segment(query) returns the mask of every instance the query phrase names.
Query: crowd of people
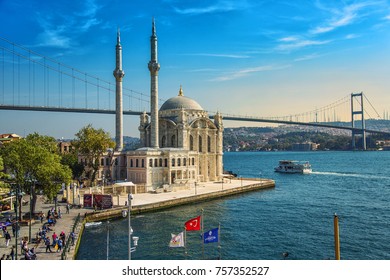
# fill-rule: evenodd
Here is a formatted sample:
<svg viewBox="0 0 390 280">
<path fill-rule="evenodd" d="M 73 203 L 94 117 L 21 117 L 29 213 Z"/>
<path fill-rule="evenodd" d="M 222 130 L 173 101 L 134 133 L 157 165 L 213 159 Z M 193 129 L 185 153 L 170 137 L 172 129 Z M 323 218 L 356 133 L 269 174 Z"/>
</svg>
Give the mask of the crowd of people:
<svg viewBox="0 0 390 280">
<path fill-rule="evenodd" d="M 24 256 L 25 260 L 37 260 L 36 248 L 42 243 L 46 248 L 46 253 L 61 252 L 65 246 L 67 237 L 68 237 L 63 230 L 58 236 L 55 230 L 58 219 L 62 218 L 61 208 L 58 206 L 56 212 L 53 206 L 47 213 L 46 220 L 44 223 L 45 217 L 44 213 L 39 214 L 39 219 L 42 226 L 36 233 L 34 243 L 30 242 L 26 238 L 22 238 L 20 245 L 22 255 Z M 11 225 L 12 227 L 13 237 L 18 238 L 20 228 L 18 223 L 15 223 L 10 220 L 1 226 L 2 230 L 2 234 L 5 240 L 5 246 L 8 247 L 11 241 L 11 235 L 8 231 L 7 226 Z M 4 253 L 0 260 L 11 260 L 15 259 L 15 244 L 11 248 L 11 252 L 7 255 Z M 71 232 L 69 235 L 69 239 L 70 245 L 74 245 L 75 239 L 75 233 Z M 66 206 L 66 213 L 69 213 L 69 203 Z"/>
</svg>

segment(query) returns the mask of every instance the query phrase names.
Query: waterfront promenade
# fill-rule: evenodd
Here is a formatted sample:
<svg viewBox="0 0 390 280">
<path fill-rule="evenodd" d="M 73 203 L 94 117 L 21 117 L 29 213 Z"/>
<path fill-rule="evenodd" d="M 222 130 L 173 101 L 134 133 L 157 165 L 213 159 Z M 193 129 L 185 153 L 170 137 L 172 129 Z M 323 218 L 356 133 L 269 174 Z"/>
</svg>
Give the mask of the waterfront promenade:
<svg viewBox="0 0 390 280">
<path fill-rule="evenodd" d="M 66 203 L 57 203 L 57 208 L 60 207 L 62 215 L 62 218 L 58 219 L 56 225 L 52 227 L 53 231 L 49 231 L 47 235 L 52 242 L 52 235 L 54 231 L 59 236 L 62 230 L 66 235 L 66 240 L 67 240 L 71 230 L 79 213 L 83 217 L 85 213 L 93 211 L 90 209 L 76 209 L 74 208 L 70 209 L 69 214 L 66 214 Z M 51 248 L 53 253 L 45 252 L 46 247 L 42 240 L 38 246 L 34 243 L 29 243 L 28 248 L 34 247 L 38 260 L 60 260 L 62 252 L 55 252 L 54 248 Z M 0 254 L 1 256 L 10 254 L 12 246 L 15 246 L 15 238 L 12 234 L 12 229 L 10 225 L 7 229 L 11 236 L 11 240 L 8 247 L 5 246 L 5 239 L 1 231 L 2 236 L 0 239 Z M 17 244 L 18 244 L 17 258 L 24 260 L 24 256 L 21 252 L 21 244 L 22 238 L 29 236 L 29 225 L 21 225 Z M 55 203 L 46 203 L 43 196 L 38 196 L 36 207 L 36 212 L 42 211 L 47 217 L 47 213 L 50 209 L 55 207 Z M 45 218 L 42 224 L 38 219 L 34 221 L 31 226 L 31 238 L 34 242 L 36 234 L 47 220 Z M 22 206 L 22 216 L 29 212 L 30 205 Z M 2 215 L 7 217 L 10 213 L 14 218 L 16 213 L 12 210 L 7 213 L 3 211 Z M 73 255 L 74 246 L 72 246 L 69 255 Z M 77 239 L 79 236 L 79 230 L 75 230 Z M 28 195 L 23 198 L 26 201 L 30 200 Z M 58 200 L 61 201 L 62 196 L 58 195 Z"/>
<path fill-rule="evenodd" d="M 260 189 L 271 188 L 275 186 L 274 181 L 265 179 L 259 179 L 255 180 L 247 179 L 225 179 L 224 183 L 220 182 L 199 183 L 196 187 L 195 185 L 187 189 L 166 192 L 134 194 L 132 202 L 132 212 L 154 211 L 170 207 L 203 201 Z M 88 217 L 95 216 L 95 219 L 103 219 L 108 215 L 112 214 L 116 209 L 123 209 L 127 200 L 127 194 L 113 197 L 114 208 L 95 212 L 93 209 L 74 208 L 70 209 L 70 213 L 66 214 L 66 203 L 58 203 L 57 206 L 61 208 L 62 218 L 58 219 L 53 231 L 49 232 L 48 236 L 51 238 L 54 230 L 58 236 L 63 230 L 68 237 L 77 217 L 79 213 L 83 219 L 87 213 Z M 61 260 L 61 252 L 55 252 L 52 247 L 53 253 L 45 253 L 46 247 L 42 242 L 35 248 L 38 260 Z M 11 227 L 7 227 L 12 237 L 11 241 L 8 247 L 5 246 L 5 239 L 3 236 L 0 241 L 0 255 L 9 254 L 12 246 L 15 246 L 15 239 L 12 235 Z M 29 235 L 29 226 L 21 226 L 18 241 L 18 259 L 25 259 L 21 252 L 21 238 Z M 46 215 L 48 211 L 55 205 L 51 203 L 45 203 L 41 196 L 37 201 L 36 212 L 42 211 Z M 34 222 L 31 227 L 31 234 L 33 240 L 37 232 L 42 225 L 39 220 Z M 68 254 L 68 259 L 72 258 L 74 254 L 75 246 L 71 246 L 70 252 Z M 79 237 L 81 226 L 76 229 L 76 245 Z M 27 205 L 22 207 L 23 214 L 29 211 L 29 206 Z M 28 244 L 29 248 L 37 246 L 35 243 Z M 28 195 L 23 199 L 28 200 Z"/>
</svg>

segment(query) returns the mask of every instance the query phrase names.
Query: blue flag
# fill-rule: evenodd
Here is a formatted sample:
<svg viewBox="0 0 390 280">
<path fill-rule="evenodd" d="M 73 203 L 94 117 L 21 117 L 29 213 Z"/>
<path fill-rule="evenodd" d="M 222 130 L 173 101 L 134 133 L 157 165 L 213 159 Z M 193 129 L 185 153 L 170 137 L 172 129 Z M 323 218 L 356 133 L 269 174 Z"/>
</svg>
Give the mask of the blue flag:
<svg viewBox="0 0 390 280">
<path fill-rule="evenodd" d="M 204 232 L 203 237 L 205 245 L 207 243 L 209 243 L 218 242 L 219 240 L 218 232 L 219 228 L 215 228 L 208 231 Z"/>
</svg>

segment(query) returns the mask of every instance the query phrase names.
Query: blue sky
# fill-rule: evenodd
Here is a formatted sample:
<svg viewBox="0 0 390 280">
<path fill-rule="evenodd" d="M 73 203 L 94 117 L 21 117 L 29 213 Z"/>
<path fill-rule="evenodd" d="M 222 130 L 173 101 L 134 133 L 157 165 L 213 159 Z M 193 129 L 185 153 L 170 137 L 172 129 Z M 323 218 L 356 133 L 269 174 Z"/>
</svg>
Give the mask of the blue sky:
<svg viewBox="0 0 390 280">
<path fill-rule="evenodd" d="M 383 111 L 390 111 L 390 15 L 390 1 L 306 1 L 208 0 L 144 0 L 140 1 L 98 0 L 78 1 L 0 0 L 0 36 L 70 66 L 114 83 L 112 72 L 115 67 L 116 28 L 120 27 L 123 50 L 124 87 L 148 94 L 149 90 L 149 73 L 147 67 L 152 16 L 156 21 L 161 69 L 159 75 L 159 95 L 165 100 L 176 95 L 181 84 L 185 95 L 194 99 L 206 110 L 260 116 L 280 116 L 310 111 L 338 100 L 353 92 L 364 92 L 382 117 Z M 114 116 L 0 111 L 0 132 L 24 135 L 35 131 L 57 137 L 72 138 L 81 127 L 89 123 L 105 129 L 114 135 Z M 124 117 L 125 135 L 138 136 L 138 117 Z M 227 123 L 225 127 L 247 125 L 243 123 Z M 75 97 L 77 101 L 84 98 L 81 93 Z"/>
</svg>

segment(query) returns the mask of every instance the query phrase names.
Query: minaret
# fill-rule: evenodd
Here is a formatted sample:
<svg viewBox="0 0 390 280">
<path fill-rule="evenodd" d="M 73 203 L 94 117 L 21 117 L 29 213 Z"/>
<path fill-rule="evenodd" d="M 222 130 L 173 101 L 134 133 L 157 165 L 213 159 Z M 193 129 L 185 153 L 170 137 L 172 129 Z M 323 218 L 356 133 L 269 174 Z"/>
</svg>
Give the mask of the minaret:
<svg viewBox="0 0 390 280">
<path fill-rule="evenodd" d="M 116 146 L 115 150 L 120 152 L 123 148 L 123 111 L 122 88 L 122 81 L 125 74 L 122 68 L 122 48 L 120 42 L 120 33 L 119 28 L 117 34 L 116 57 L 116 67 L 113 73 L 116 80 L 116 133 L 115 138 L 116 142 Z"/>
<path fill-rule="evenodd" d="M 149 63 L 148 62 L 148 67 L 150 72 L 151 80 L 151 127 L 150 146 L 153 148 L 159 148 L 159 131 L 158 108 L 158 72 L 160 68 L 160 65 L 157 60 L 157 39 L 155 27 L 155 22 L 153 18 L 152 25 L 152 35 L 150 39 L 151 49 L 151 59 Z"/>
</svg>

